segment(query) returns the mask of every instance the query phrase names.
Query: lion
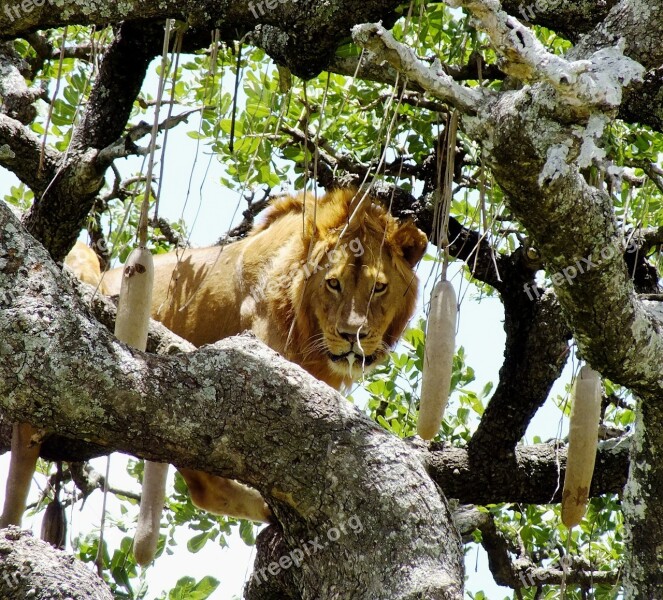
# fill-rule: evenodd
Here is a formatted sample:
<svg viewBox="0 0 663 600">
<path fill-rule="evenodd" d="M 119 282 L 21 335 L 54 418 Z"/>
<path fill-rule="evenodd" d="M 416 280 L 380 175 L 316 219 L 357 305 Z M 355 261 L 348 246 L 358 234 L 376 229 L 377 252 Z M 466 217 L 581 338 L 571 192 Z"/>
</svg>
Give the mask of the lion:
<svg viewBox="0 0 663 600">
<path fill-rule="evenodd" d="M 398 222 L 374 197 L 354 189 L 337 189 L 317 199 L 310 193 L 276 199 L 246 238 L 228 245 L 172 252 L 154 257 L 155 276 L 151 316 L 198 347 L 249 330 L 270 347 L 335 389 L 344 389 L 388 356 L 414 312 L 418 283 L 414 269 L 425 252 L 429 240 L 411 221 Z M 271 512 L 259 493 L 235 481 L 180 467 L 195 505 L 210 512 L 259 521 L 269 521 Z M 111 295 L 118 294 L 123 274 L 121 267 L 103 274 L 104 291 Z"/>
</svg>

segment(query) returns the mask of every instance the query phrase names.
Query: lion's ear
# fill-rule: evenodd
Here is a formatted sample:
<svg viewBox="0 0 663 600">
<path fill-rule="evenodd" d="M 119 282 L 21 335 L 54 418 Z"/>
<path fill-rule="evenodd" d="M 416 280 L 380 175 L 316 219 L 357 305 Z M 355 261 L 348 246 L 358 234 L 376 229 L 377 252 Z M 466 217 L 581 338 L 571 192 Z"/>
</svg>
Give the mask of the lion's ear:
<svg viewBox="0 0 663 600">
<path fill-rule="evenodd" d="M 414 267 L 424 255 L 426 251 L 428 243 L 428 239 L 426 235 L 411 222 L 405 222 L 399 226 L 392 236 L 391 241 L 393 245 L 401 249 L 403 256 L 408 263 Z"/>
</svg>

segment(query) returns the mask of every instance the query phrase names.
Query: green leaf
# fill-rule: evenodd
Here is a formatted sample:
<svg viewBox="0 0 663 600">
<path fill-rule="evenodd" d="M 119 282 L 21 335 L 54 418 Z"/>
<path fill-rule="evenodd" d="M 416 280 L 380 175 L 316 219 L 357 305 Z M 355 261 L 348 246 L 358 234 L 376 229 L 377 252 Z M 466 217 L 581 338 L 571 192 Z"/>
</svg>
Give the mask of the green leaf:
<svg viewBox="0 0 663 600">
<path fill-rule="evenodd" d="M 187 548 L 190 552 L 195 553 L 199 552 L 205 545 L 209 539 L 208 531 L 194 536 L 187 541 Z"/>
<path fill-rule="evenodd" d="M 175 587 L 171 589 L 168 595 L 168 600 L 206 600 L 218 587 L 221 582 L 210 576 L 206 576 L 197 583 L 194 578 L 186 576 L 179 579 Z"/>
<path fill-rule="evenodd" d="M 242 519 L 239 523 L 239 530 L 240 536 L 244 543 L 250 546 L 255 545 L 255 528 L 253 522 L 246 520 Z"/>
</svg>

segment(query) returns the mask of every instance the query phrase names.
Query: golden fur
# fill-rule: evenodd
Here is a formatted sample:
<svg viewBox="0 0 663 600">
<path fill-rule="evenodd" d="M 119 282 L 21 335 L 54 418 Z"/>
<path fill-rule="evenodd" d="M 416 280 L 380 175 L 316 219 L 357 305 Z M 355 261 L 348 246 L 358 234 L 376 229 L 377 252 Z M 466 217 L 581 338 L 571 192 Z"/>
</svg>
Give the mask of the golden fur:
<svg viewBox="0 0 663 600">
<path fill-rule="evenodd" d="M 100 293 L 106 293 L 105 285 L 102 281 L 101 271 L 99 258 L 92 249 L 82 242 L 77 241 L 71 251 L 65 258 L 64 263 L 76 276 L 81 281 L 97 287 L 98 285 Z"/>
</svg>

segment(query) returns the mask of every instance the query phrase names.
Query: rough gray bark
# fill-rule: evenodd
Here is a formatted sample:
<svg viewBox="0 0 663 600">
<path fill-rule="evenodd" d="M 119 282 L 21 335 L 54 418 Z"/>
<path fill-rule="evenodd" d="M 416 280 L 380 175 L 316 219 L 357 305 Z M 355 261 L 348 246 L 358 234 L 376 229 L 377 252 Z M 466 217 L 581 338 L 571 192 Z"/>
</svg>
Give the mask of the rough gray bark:
<svg viewBox="0 0 663 600">
<path fill-rule="evenodd" d="M 444 499 L 417 456 L 404 443 L 380 429 L 338 394 L 253 339 L 229 339 L 187 354 L 166 358 L 140 353 L 123 345 L 84 311 L 76 295 L 40 245 L 30 238 L 6 207 L 0 203 L 0 289 L 9 290 L 0 313 L 0 409 L 14 418 L 65 435 L 113 445 L 143 458 L 180 465 L 238 479 L 261 491 L 284 529 L 284 543 L 294 551 L 305 540 L 329 539 L 326 546 L 310 553 L 292 575 L 302 598 L 324 597 L 350 599 L 461 598 L 463 582 L 462 549 Z M 351 522 L 361 523 L 361 535 L 351 529 Z"/>
<path fill-rule="evenodd" d="M 349 0 L 308 0 L 303 7 L 301 2 L 280 2 L 276 0 L 250 0 L 215 2 L 160 0 L 133 0 L 120 3 L 99 3 L 76 0 L 59 0 L 55 8 L 50 0 L 39 5 L 30 3 L 31 11 L 22 10 L 20 3 L 8 5 L 0 14 L 0 39 L 11 39 L 38 30 L 70 24 L 82 24 L 104 26 L 124 21 L 164 21 L 167 17 L 182 20 L 190 26 L 193 36 L 219 28 L 223 39 L 236 40 L 250 33 L 250 42 L 263 48 L 280 63 L 290 68 L 292 72 L 303 77 L 312 77 L 324 68 L 341 40 L 348 37 L 350 26 L 361 22 L 381 20 L 386 24 L 393 23 L 396 17 L 394 10 L 401 4 L 396 1 L 369 0 L 359 3 Z M 211 36 L 207 35 L 205 44 L 209 44 Z"/>
<path fill-rule="evenodd" d="M 621 257 L 623 242 L 619 237 L 610 199 L 606 194 L 586 184 L 576 163 L 564 161 L 565 166 L 550 177 L 543 176 L 551 156 L 568 143 L 569 156 L 577 156 L 581 151 L 578 138 L 557 120 L 546 118 L 540 108 L 547 90 L 534 88 L 503 98 L 490 109 L 491 119 L 495 124 L 491 139 L 494 149 L 507 144 L 512 150 L 507 160 L 497 152 L 493 153 L 493 171 L 500 184 L 509 195 L 509 205 L 530 233 L 552 273 L 563 273 L 575 268 L 573 279 L 562 277 L 554 289 L 584 357 L 604 375 L 641 395 L 645 403 L 635 440 L 628 501 L 624 506 L 629 540 L 626 545 L 628 567 L 625 571 L 625 593 L 627 598 L 657 597 L 661 591 L 658 548 L 663 539 L 663 507 L 659 501 L 663 493 L 663 471 L 657 449 L 661 447 L 661 416 L 660 399 L 663 387 L 660 358 L 663 354 L 662 326 L 634 296 L 632 285 Z M 523 175 L 522 167 L 525 163 L 528 175 Z M 580 272 L 579 265 L 584 265 L 586 272 Z"/>
<path fill-rule="evenodd" d="M 623 508 L 626 521 L 628 550 L 625 562 L 625 598 L 654 598 L 660 596 L 663 586 L 660 567 L 661 539 L 663 541 L 663 508 L 661 500 L 663 491 L 663 470 L 661 454 L 663 450 L 663 410 L 660 395 L 643 398 L 639 403 L 633 443 L 629 479 L 624 492 Z"/>
<path fill-rule="evenodd" d="M 413 440 L 408 440 L 409 444 L 416 448 L 432 479 L 447 495 L 463 504 L 493 504 L 501 502 L 516 502 L 534 504 L 543 504 L 559 501 L 562 493 L 558 483 L 564 479 L 567 452 L 566 447 L 550 443 L 527 445 L 518 445 L 513 453 L 501 455 L 498 460 L 471 453 L 466 449 L 435 443 L 428 449 L 415 444 Z M 608 493 L 621 493 L 627 479 L 629 463 L 629 436 L 602 442 L 598 450 L 591 492 L 592 497 Z M 41 449 L 41 458 L 53 461 L 81 462 L 120 449 L 111 444 L 102 446 L 56 435 L 46 437 Z M 0 454 L 8 451 L 11 438 L 11 423 L 6 426 L 0 424 Z"/>
<path fill-rule="evenodd" d="M 589 32 L 608 15 L 611 8 L 617 4 L 619 0 L 560 0 L 550 1 L 524 0 L 505 0 L 502 4 L 503 8 L 522 22 L 546 26 L 573 41 L 577 41 L 582 35 Z"/>
<path fill-rule="evenodd" d="M 477 454 L 462 448 L 444 447 L 434 444 L 430 453 L 424 456 L 432 478 L 439 484 L 448 498 L 458 499 L 461 503 L 482 505 L 501 503 L 547 504 L 561 501 L 561 482 L 563 482 L 566 468 L 567 448 L 553 443 L 518 445 L 511 454 L 497 454 L 493 457 Z M 626 482 L 628 473 L 630 436 L 601 442 L 597 452 L 596 465 L 590 493 L 592 497 L 608 493 L 621 493 Z"/>
<path fill-rule="evenodd" d="M 14 527 L 0 530 L 0 597 L 4 600 L 22 600 L 39 599 L 60 600 L 112 600 L 113 596 L 106 584 L 86 566 L 61 550 L 57 550 L 45 542 L 32 537 L 32 534 Z"/>
<path fill-rule="evenodd" d="M 523 368 L 516 377 L 505 365 L 500 381 L 503 391 L 496 390 L 490 403 L 504 404 L 504 411 L 483 417 L 487 428 L 494 428 L 493 422 L 506 431 L 494 433 L 497 448 L 503 448 L 491 456 L 480 445 L 474 449 L 458 448 L 443 444 L 434 444 L 428 447 L 416 438 L 408 441 L 413 450 L 418 452 L 432 479 L 448 496 L 464 504 L 488 504 L 502 502 L 543 503 L 560 500 L 561 489 L 559 485 L 565 473 L 566 447 L 547 444 L 509 446 L 508 440 L 514 440 L 513 430 L 519 429 L 516 425 L 509 428 L 503 419 L 506 412 L 512 424 L 529 421 L 530 415 L 525 416 L 509 409 L 509 390 L 517 395 L 517 384 L 529 389 L 537 387 L 534 382 L 539 381 L 538 397 L 532 393 L 530 400 L 536 398 L 539 403 L 547 397 L 549 384 L 542 385 L 546 375 L 551 383 L 557 374 L 538 369 L 536 361 L 530 361 L 528 367 L 532 373 Z M 592 482 L 592 495 L 620 492 L 624 486 L 628 470 L 628 437 L 602 443 L 598 451 L 595 475 Z M 120 449 L 112 445 L 103 446 L 55 435 L 46 438 L 41 449 L 41 456 L 49 460 L 82 461 Z M 116 309 L 114 301 L 95 292 L 94 288 L 71 278 L 70 282 L 80 296 L 86 310 L 110 331 L 114 328 Z M 166 356 L 193 351 L 193 346 L 175 335 L 158 322 L 152 321 L 149 330 L 147 352 Z M 540 320 L 549 327 L 551 332 L 557 330 L 556 319 L 550 313 L 552 296 L 548 295 L 548 309 L 525 322 L 535 328 Z M 2 414 L 0 414 L 0 453 L 10 450 L 11 422 L 2 428 Z M 511 336 L 518 339 L 522 332 L 520 328 L 507 328 L 507 346 L 517 344 L 508 341 Z M 503 278 L 508 271 L 507 261 L 501 261 L 501 271 Z M 520 412 L 525 413 L 521 400 L 518 393 Z M 507 356 L 506 365 L 512 364 Z"/>
</svg>

